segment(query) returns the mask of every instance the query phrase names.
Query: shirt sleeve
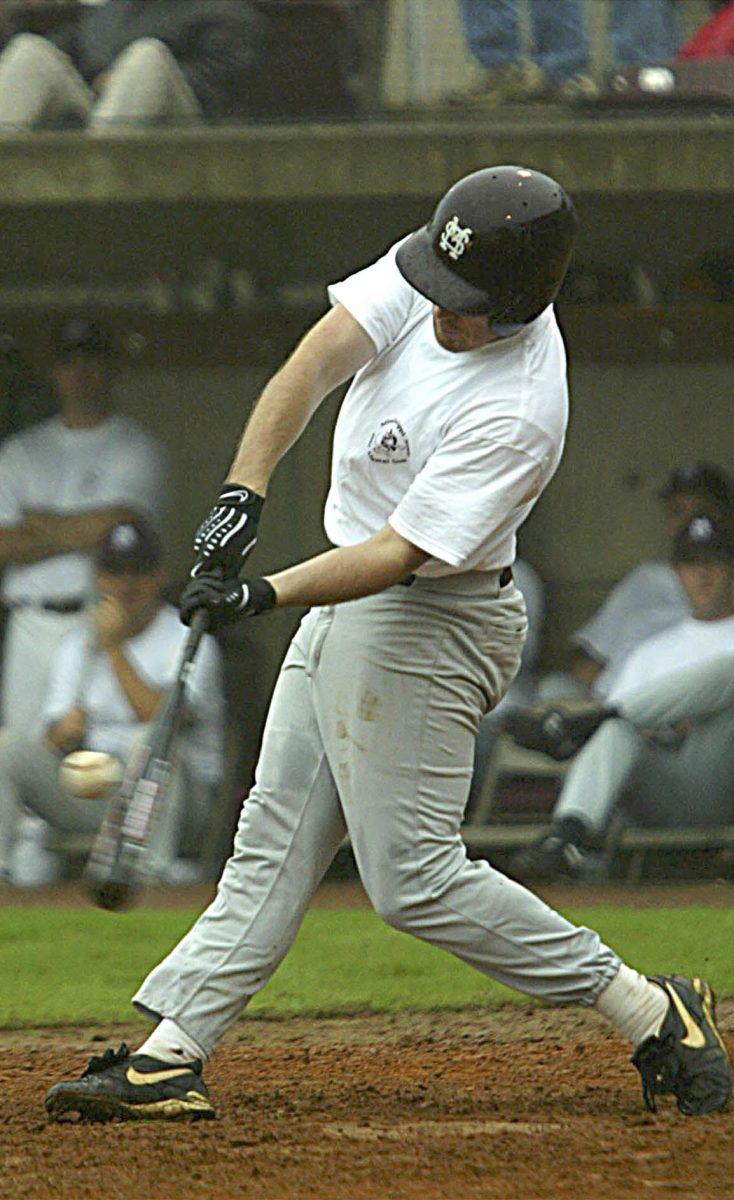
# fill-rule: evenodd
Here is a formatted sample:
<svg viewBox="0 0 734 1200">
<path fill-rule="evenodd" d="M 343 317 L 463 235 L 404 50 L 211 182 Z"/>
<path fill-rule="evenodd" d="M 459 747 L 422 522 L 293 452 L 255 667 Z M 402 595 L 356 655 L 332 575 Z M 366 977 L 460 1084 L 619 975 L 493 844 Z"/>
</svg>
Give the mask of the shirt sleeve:
<svg viewBox="0 0 734 1200">
<path fill-rule="evenodd" d="M 635 617 L 641 601 L 638 583 L 639 575 L 636 568 L 616 584 L 592 618 L 573 635 L 572 641 L 601 663 L 607 662 L 615 653 L 620 645 L 625 640 L 628 621 Z"/>
<path fill-rule="evenodd" d="M 480 432 L 469 424 L 449 432 L 415 478 L 389 520 L 390 525 L 405 538 L 434 557 L 456 568 L 467 565 L 487 541 L 510 524 L 514 524 L 516 511 L 523 508 L 538 496 L 543 480 L 543 468 L 534 455 L 519 447 L 512 431 L 517 421 L 508 419 L 496 422 L 490 437 L 485 429 Z"/>
<path fill-rule="evenodd" d="M 397 250 L 405 239 L 401 239 L 380 259 L 345 279 L 329 285 L 328 294 L 331 305 L 342 304 L 373 340 L 378 354 L 396 340 L 404 326 L 419 295 L 404 278 L 399 271 L 395 261 Z"/>
<path fill-rule="evenodd" d="M 49 682 L 42 714 L 42 724 L 45 729 L 51 726 L 73 708 L 78 701 L 77 686 L 81 664 L 81 643 L 78 634 L 73 634 L 62 640 L 53 662 L 49 678 Z"/>
</svg>

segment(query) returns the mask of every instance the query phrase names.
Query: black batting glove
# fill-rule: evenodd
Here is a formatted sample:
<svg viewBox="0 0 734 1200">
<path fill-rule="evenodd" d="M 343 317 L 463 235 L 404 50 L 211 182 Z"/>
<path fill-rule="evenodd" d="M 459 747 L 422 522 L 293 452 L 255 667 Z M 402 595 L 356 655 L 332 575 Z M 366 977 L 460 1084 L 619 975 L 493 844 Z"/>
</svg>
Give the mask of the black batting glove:
<svg viewBox="0 0 734 1200">
<path fill-rule="evenodd" d="M 180 599 L 180 619 L 186 625 L 190 625 L 194 614 L 199 609 L 205 609 L 209 615 L 208 630 L 213 631 L 245 617 L 255 616 L 273 609 L 276 605 L 276 593 L 270 583 L 263 578 L 241 581 L 235 578 L 224 579 L 214 575 L 200 574 L 185 586 Z"/>
<path fill-rule="evenodd" d="M 258 523 L 265 499 L 248 488 L 227 482 L 222 488 L 217 501 L 196 532 L 194 542 L 196 561 L 190 573 L 193 578 L 221 567 L 227 577 L 235 577 L 239 572 L 244 561 L 256 544 Z"/>
</svg>

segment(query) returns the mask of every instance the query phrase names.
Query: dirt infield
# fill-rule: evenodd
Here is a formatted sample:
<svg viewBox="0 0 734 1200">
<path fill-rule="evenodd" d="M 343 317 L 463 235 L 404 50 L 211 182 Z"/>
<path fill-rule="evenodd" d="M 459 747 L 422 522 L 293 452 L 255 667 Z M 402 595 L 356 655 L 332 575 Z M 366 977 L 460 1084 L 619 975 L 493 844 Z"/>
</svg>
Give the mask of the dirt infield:
<svg viewBox="0 0 734 1200">
<path fill-rule="evenodd" d="M 0 1156 L 3 1200 L 185 1200 L 198 1197 L 217 1200 L 462 1200 L 467 1197 L 513 1200 L 617 1200 L 623 1195 L 721 1200 L 734 1195 L 734 1120 L 731 1113 L 685 1119 L 669 1101 L 656 1116 L 642 1109 L 638 1075 L 628 1063 L 628 1047 L 593 1013 L 511 1007 L 493 1015 L 474 1013 L 283 1022 L 251 1020 L 220 1046 L 207 1072 L 219 1119 L 192 1125 L 118 1123 L 110 1125 L 47 1124 L 42 1102 L 46 1087 L 61 1076 L 75 1075 L 90 1054 L 125 1036 L 139 1036 L 139 1028 L 27 1032 L 0 1035 Z M 720 1011 L 722 1029 L 734 1050 L 734 1003 Z"/>
<path fill-rule="evenodd" d="M 78 1074 L 89 1056 L 123 1040 L 139 1043 L 141 1026 L 0 1032 L 0 1200 L 396 1200 L 618 1200 L 623 1196 L 723 1200 L 734 1197 L 734 1111 L 703 1118 L 683 1118 L 669 1099 L 654 1116 L 642 1107 L 639 1078 L 629 1062 L 629 1047 L 594 1012 L 513 1005 L 500 1011 L 280 1021 L 253 1019 L 241 1022 L 222 1044 L 206 1071 L 219 1119 L 190 1125 L 117 1123 L 112 1125 L 49 1124 L 42 1104 L 51 1082 Z M 562 907 L 597 902 L 643 905 L 732 904 L 732 884 L 710 884 L 666 888 L 548 889 L 545 898 Z M 316 903 L 328 907 L 367 903 L 357 884 L 333 884 L 321 889 Z M 150 895 L 148 903 L 205 904 L 209 889 Z M 82 904 L 76 888 L 26 895 L 26 903 Z M 721 1029 L 734 1052 L 734 1001 L 719 1009 Z"/>
</svg>

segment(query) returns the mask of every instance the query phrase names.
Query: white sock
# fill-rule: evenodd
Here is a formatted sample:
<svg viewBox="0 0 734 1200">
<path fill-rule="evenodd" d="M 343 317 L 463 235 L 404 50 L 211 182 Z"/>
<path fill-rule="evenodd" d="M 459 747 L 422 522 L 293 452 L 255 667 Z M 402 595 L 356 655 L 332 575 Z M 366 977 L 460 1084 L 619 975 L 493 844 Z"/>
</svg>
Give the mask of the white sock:
<svg viewBox="0 0 734 1200">
<path fill-rule="evenodd" d="M 188 1063 L 198 1058 L 205 1062 L 208 1057 L 200 1046 L 171 1019 L 163 1018 L 148 1038 L 135 1053 L 144 1054 L 162 1061 L 175 1064 Z"/>
<path fill-rule="evenodd" d="M 619 1032 L 637 1046 L 646 1038 L 658 1034 L 668 1011 L 670 1001 L 662 988 L 634 970 L 622 964 L 617 975 L 598 997 L 596 1007 L 616 1028 Z"/>
</svg>

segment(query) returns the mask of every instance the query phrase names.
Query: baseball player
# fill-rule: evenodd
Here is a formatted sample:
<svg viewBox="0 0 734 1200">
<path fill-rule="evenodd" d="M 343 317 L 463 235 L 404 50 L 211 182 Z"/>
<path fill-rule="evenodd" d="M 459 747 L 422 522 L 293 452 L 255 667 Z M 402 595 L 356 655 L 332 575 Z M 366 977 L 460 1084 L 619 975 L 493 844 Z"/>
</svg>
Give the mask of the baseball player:
<svg viewBox="0 0 734 1200">
<path fill-rule="evenodd" d="M 547 1000 L 595 1005 L 633 1044 L 647 1106 L 654 1107 L 656 1093 L 673 1092 L 684 1112 L 699 1113 L 723 1107 L 730 1092 L 730 1068 L 714 1022 L 712 992 L 702 980 L 660 975 L 648 979 L 627 967 L 593 930 L 574 926 L 484 861 L 469 861 L 459 831 L 470 778 L 474 738 L 481 716 L 499 700 L 518 668 L 526 623 L 523 601 L 511 578 L 516 532 L 560 462 L 567 417 L 566 360 L 552 305 L 566 270 L 576 229 L 572 203 L 557 182 L 534 170 L 505 165 L 474 172 L 449 188 L 428 224 L 391 248 L 379 261 L 330 288 L 331 311 L 316 324 L 266 387 L 253 412 L 219 499 L 197 532 L 193 576 L 182 596 L 182 618 L 205 606 L 213 627 L 283 606 L 311 606 L 287 653 L 271 704 L 258 769 L 215 900 L 171 954 L 150 974 L 133 999 L 138 1009 L 159 1024 L 133 1055 L 126 1046 L 93 1058 L 80 1078 L 53 1085 L 45 1101 L 52 1116 L 72 1110 L 87 1118 L 213 1115 L 201 1065 L 287 953 L 314 892 L 347 832 L 364 885 L 377 912 L 391 925 L 444 948 L 506 985 Z M 325 525 L 334 549 L 266 578 L 239 579 L 242 561 L 252 547 L 272 471 L 329 391 L 354 376 L 337 421 Z"/>
</svg>

